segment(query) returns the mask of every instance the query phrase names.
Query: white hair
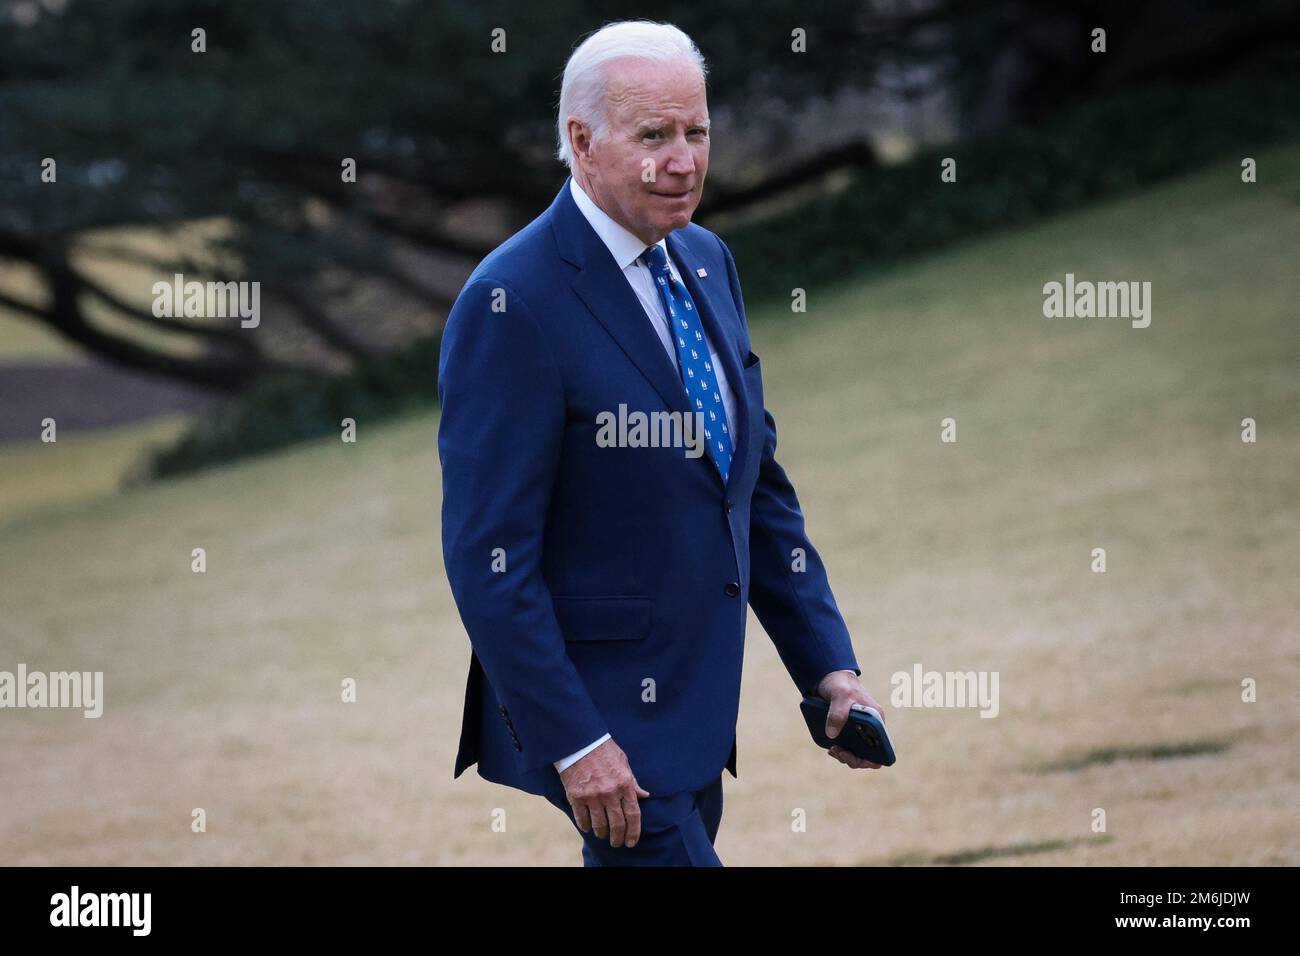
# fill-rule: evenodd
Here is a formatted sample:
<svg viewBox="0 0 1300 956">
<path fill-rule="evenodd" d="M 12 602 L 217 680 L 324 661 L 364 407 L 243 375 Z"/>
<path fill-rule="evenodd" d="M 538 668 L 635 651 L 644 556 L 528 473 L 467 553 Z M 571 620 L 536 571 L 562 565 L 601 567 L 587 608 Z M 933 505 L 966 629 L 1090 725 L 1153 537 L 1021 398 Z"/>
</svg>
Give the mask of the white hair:
<svg viewBox="0 0 1300 956">
<path fill-rule="evenodd" d="M 631 20 L 608 24 L 590 35 L 573 51 L 564 70 L 558 107 L 556 157 L 572 170 L 573 160 L 567 129 L 567 117 L 573 116 L 590 126 L 594 138 L 601 138 L 607 131 L 605 97 L 607 85 L 603 67 L 609 60 L 630 56 L 658 62 L 668 62 L 687 57 L 698 67 L 702 78 L 707 75 L 707 66 L 701 53 L 689 36 L 674 25 L 646 20 Z"/>
</svg>

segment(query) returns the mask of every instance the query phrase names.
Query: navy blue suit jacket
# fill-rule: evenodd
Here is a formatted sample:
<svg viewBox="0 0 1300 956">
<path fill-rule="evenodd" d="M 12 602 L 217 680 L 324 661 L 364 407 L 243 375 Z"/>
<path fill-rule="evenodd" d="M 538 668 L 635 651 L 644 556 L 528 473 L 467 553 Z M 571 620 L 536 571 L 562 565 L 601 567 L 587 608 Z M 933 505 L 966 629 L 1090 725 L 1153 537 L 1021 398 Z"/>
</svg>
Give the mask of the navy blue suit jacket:
<svg viewBox="0 0 1300 956">
<path fill-rule="evenodd" d="M 736 396 L 735 453 L 726 485 L 707 454 L 691 459 L 679 448 L 601 447 L 596 440 L 600 412 L 691 411 L 678 371 L 613 257 L 574 203 L 567 180 L 548 210 L 488 255 L 470 276 L 447 320 L 441 343 L 439 453 L 443 480 L 442 535 L 446 573 L 472 648 L 455 777 L 476 761 L 483 778 L 535 793 L 555 792 L 554 763 L 608 732 L 626 753 L 638 782 L 653 795 L 702 788 L 727 768 L 735 775 L 735 746 L 747 604 L 752 607 L 801 693 L 833 670 L 860 670 L 818 554 L 808 539 L 796 493 L 775 458 L 776 424 L 764 406 L 760 360 L 753 354 L 735 263 L 719 237 L 694 223 L 667 236 L 667 243 Z M 775 702 L 799 721 L 796 695 Z M 795 549 L 804 549 L 806 570 L 792 571 Z"/>
</svg>

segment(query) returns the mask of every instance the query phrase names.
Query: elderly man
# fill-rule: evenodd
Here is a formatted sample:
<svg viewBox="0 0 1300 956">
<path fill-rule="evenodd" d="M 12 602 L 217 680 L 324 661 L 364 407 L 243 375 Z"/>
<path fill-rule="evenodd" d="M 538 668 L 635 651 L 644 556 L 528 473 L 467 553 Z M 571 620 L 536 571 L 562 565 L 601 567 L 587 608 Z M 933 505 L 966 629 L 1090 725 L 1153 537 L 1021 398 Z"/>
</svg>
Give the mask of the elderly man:
<svg viewBox="0 0 1300 956">
<path fill-rule="evenodd" d="M 576 48 L 564 71 L 558 118 L 559 157 L 572 172 L 547 211 L 491 253 L 474 271 L 453 307 L 442 339 L 439 388 L 445 567 L 472 649 L 456 776 L 476 761 L 483 778 L 544 796 L 567 814 L 582 834 L 585 865 L 721 865 L 712 846 L 721 817 L 723 768 L 733 775 L 747 604 L 752 606 L 800 692 L 829 700 L 828 734 L 837 735 L 853 705 L 882 709 L 857 680 L 860 670 L 817 551 L 808 539 L 796 494 L 775 456 L 775 422 L 764 406 L 759 358 L 752 351 L 735 262 L 720 238 L 690 221 L 703 192 L 710 147 L 704 61 L 692 41 L 673 25 L 636 21 L 608 25 Z M 614 442 L 600 423 L 640 413 L 644 420 L 695 424 L 652 437 L 623 428 Z M 851 768 L 876 767 L 835 746 L 830 753 Z M 688 435 L 704 435 L 692 452 Z"/>
</svg>

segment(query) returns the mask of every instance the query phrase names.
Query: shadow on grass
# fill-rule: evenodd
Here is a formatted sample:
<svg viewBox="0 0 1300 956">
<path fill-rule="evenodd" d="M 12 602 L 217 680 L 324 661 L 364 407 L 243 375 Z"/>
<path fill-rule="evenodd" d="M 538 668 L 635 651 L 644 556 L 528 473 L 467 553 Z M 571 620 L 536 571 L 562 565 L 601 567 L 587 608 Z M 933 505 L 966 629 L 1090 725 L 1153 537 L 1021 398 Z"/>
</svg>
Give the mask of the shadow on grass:
<svg viewBox="0 0 1300 956">
<path fill-rule="evenodd" d="M 1225 753 L 1237 740 L 1231 737 L 1222 739 L 1207 739 L 1179 742 L 1164 742 L 1128 747 L 1110 747 L 1094 749 L 1077 756 L 1071 756 L 1056 762 L 1027 767 L 1031 772 L 1044 773 L 1081 770 L 1091 766 L 1106 765 L 1122 761 L 1163 760 Z"/>
<path fill-rule="evenodd" d="M 1115 841 L 1113 836 L 1097 836 L 1086 838 L 1045 840 L 979 848 L 932 856 L 917 854 L 906 854 L 881 863 L 864 865 L 902 866 L 959 866 L 979 863 L 994 859 L 1023 856 L 1059 851 L 1086 844 L 1110 843 Z"/>
</svg>

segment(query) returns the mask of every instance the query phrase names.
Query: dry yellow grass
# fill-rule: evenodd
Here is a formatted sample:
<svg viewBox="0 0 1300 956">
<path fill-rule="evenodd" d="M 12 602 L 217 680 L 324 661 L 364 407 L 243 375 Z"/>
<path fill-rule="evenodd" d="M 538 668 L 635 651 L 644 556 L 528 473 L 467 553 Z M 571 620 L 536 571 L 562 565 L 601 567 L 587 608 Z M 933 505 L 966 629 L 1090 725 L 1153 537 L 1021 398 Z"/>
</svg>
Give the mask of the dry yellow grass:
<svg viewBox="0 0 1300 956">
<path fill-rule="evenodd" d="M 81 434 L 63 432 L 57 442 L 26 441 L 0 447 L 0 521 L 36 510 L 84 499 L 112 494 L 140 461 L 139 457 L 146 447 L 165 445 L 180 435 L 190 420 L 190 416 L 178 414 Z"/>
<path fill-rule="evenodd" d="M 990 721 L 970 711 L 889 708 L 900 763 L 889 770 L 850 772 L 807 740 L 792 685 L 752 617 L 744 682 L 737 781 L 727 776 L 719 854 L 728 865 L 985 862 L 991 864 L 1300 864 L 1297 836 L 1300 504 L 1300 346 L 1294 328 L 1300 223 L 1283 191 L 1242 187 L 1229 167 L 1113 205 L 957 250 L 872 285 L 813 291 L 810 314 L 755 327 L 784 462 L 801 494 L 871 689 L 888 707 L 890 674 L 913 668 L 999 671 L 1002 712 Z M 546 802 L 467 776 L 451 779 L 468 647 L 440 567 L 436 418 L 419 415 L 381 428 L 361 424 L 358 445 L 327 442 L 161 486 L 20 515 L 0 527 L 4 668 L 104 670 L 107 708 L 99 721 L 60 711 L 0 711 L 0 864 L 577 864 L 578 837 Z M 1154 322 L 1142 332 L 1116 320 L 1044 320 L 1040 285 L 1064 274 L 1154 282 Z M 1261 441 L 1242 445 L 1238 422 L 1257 417 Z M 939 444 L 939 420 L 957 418 L 958 444 Z M 1107 548 L 1108 573 L 1089 572 L 1091 548 Z M 193 547 L 207 548 L 207 574 L 190 573 Z M 1240 701 L 1244 677 L 1259 680 L 1258 703 Z M 340 703 L 340 681 L 358 681 L 358 702 Z M 205 809 L 208 832 L 191 833 L 190 812 Z M 1107 833 L 1090 831 L 1094 807 L 1107 811 Z M 1300 167 L 1292 150 L 1260 168 Z M 493 832 L 493 809 L 506 810 L 506 833 Z M 795 810 L 807 812 L 807 833 L 791 830 Z M 1191 745 L 1204 753 L 1168 757 L 1163 750 Z"/>
</svg>

